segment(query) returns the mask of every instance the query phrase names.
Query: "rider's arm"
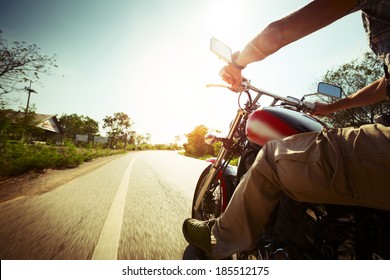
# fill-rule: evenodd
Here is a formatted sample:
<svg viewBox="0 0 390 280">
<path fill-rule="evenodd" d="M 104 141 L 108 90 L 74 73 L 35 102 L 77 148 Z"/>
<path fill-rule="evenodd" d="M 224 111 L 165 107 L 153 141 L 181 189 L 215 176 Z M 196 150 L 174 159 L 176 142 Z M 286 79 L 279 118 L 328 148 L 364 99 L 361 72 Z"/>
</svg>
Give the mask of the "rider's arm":
<svg viewBox="0 0 390 280">
<path fill-rule="evenodd" d="M 382 77 L 371 84 L 361 89 L 355 93 L 345 98 L 330 104 L 320 103 L 319 102 L 315 103 L 315 108 L 312 113 L 316 115 L 328 115 L 336 111 L 348 109 L 363 106 L 371 105 L 384 100 L 387 98 L 386 91 L 386 84 L 385 77 Z"/>
<path fill-rule="evenodd" d="M 241 66 L 245 67 L 247 64 L 261 60 L 283 47 L 316 31 L 326 26 L 348 14 L 356 5 L 359 0 L 314 0 L 303 8 L 281 19 L 270 24 L 247 45 L 243 50 L 235 59 L 235 63 Z"/>
</svg>

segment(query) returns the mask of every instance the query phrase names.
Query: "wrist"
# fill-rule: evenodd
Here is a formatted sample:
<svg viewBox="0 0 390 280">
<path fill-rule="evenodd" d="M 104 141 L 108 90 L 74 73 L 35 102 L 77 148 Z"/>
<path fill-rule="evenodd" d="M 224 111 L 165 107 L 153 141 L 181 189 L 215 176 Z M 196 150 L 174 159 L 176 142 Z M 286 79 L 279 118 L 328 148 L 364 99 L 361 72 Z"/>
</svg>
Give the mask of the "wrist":
<svg viewBox="0 0 390 280">
<path fill-rule="evenodd" d="M 242 65 L 237 62 L 237 59 L 240 54 L 238 51 L 237 53 L 233 54 L 232 57 L 231 62 L 229 62 L 229 65 L 241 71 L 241 70 L 245 69 L 246 65 Z"/>
</svg>

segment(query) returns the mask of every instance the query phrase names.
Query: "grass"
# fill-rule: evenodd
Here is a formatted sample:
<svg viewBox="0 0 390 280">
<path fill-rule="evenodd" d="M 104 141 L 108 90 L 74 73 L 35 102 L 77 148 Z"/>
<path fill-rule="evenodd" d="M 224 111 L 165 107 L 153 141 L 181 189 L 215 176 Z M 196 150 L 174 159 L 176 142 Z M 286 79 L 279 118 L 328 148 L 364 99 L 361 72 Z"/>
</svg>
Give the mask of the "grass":
<svg viewBox="0 0 390 280">
<path fill-rule="evenodd" d="M 126 152 L 123 150 L 117 150 L 98 148 L 78 148 L 69 142 L 64 146 L 59 147 L 55 146 L 39 145 L 29 145 L 23 142 L 11 141 L 7 141 L 0 149 L 0 177 L 5 177 L 16 176 L 31 171 L 40 171 L 51 168 L 61 169 L 68 168 L 73 168 L 79 166 L 82 162 L 90 161 L 94 158 L 112 155 Z"/>
</svg>

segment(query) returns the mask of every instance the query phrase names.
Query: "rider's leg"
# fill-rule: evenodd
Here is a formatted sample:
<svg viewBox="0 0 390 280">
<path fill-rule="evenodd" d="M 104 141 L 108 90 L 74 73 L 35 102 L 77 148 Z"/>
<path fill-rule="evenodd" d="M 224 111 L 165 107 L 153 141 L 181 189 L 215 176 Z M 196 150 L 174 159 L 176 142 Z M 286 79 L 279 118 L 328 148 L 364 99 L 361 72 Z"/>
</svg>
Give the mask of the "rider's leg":
<svg viewBox="0 0 390 280">
<path fill-rule="evenodd" d="M 216 244 L 211 247 L 215 256 L 227 256 L 233 253 L 247 249 L 254 245 L 266 222 L 283 191 L 296 200 L 305 202 L 343 204 L 347 205 L 357 205 L 381 209 L 390 210 L 390 168 L 390 129 L 382 126 L 371 125 L 355 129 L 350 128 L 325 131 L 321 133 L 309 133 L 296 135 L 280 141 L 269 142 L 261 151 L 252 167 L 237 188 L 225 212 L 216 222 L 213 228 Z"/>
<path fill-rule="evenodd" d="M 213 255 L 219 258 L 227 257 L 233 253 L 248 249 L 255 244 L 256 240 L 283 192 L 298 201 L 304 202 L 325 203 L 363 206 L 386 210 L 390 210 L 390 129 L 380 125 L 367 125 L 357 129 L 350 128 L 327 130 L 320 133 L 308 133 L 295 135 L 282 140 L 269 142 L 260 152 L 253 165 L 237 188 L 225 212 L 215 223 L 211 230 L 214 236 L 212 249 Z M 203 227 L 198 223 L 193 227 L 191 220 L 187 220 L 183 226 L 187 240 L 191 243 L 193 237 L 199 233 L 198 229 Z M 210 241 L 210 229 L 203 228 L 202 234 L 207 233 Z"/>
</svg>

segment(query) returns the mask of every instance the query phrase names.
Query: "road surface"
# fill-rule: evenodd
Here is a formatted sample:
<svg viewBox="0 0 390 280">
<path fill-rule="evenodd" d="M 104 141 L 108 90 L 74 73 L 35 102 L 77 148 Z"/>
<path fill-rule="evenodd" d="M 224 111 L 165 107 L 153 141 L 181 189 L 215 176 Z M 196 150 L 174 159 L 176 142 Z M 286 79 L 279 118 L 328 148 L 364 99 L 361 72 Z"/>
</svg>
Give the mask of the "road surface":
<svg viewBox="0 0 390 280">
<path fill-rule="evenodd" d="M 183 220 L 190 216 L 193 191 L 201 171 L 207 166 L 205 162 L 182 156 L 176 152 L 164 151 L 145 151 L 126 154 L 49 192 L 39 195 L 23 197 L 0 203 L 0 259 L 14 259 L 18 260 L 33 259 L 40 260 L 61 259 L 65 260 L 112 259 L 166 260 L 181 259 L 187 244 L 182 235 L 181 228 Z"/>
</svg>

